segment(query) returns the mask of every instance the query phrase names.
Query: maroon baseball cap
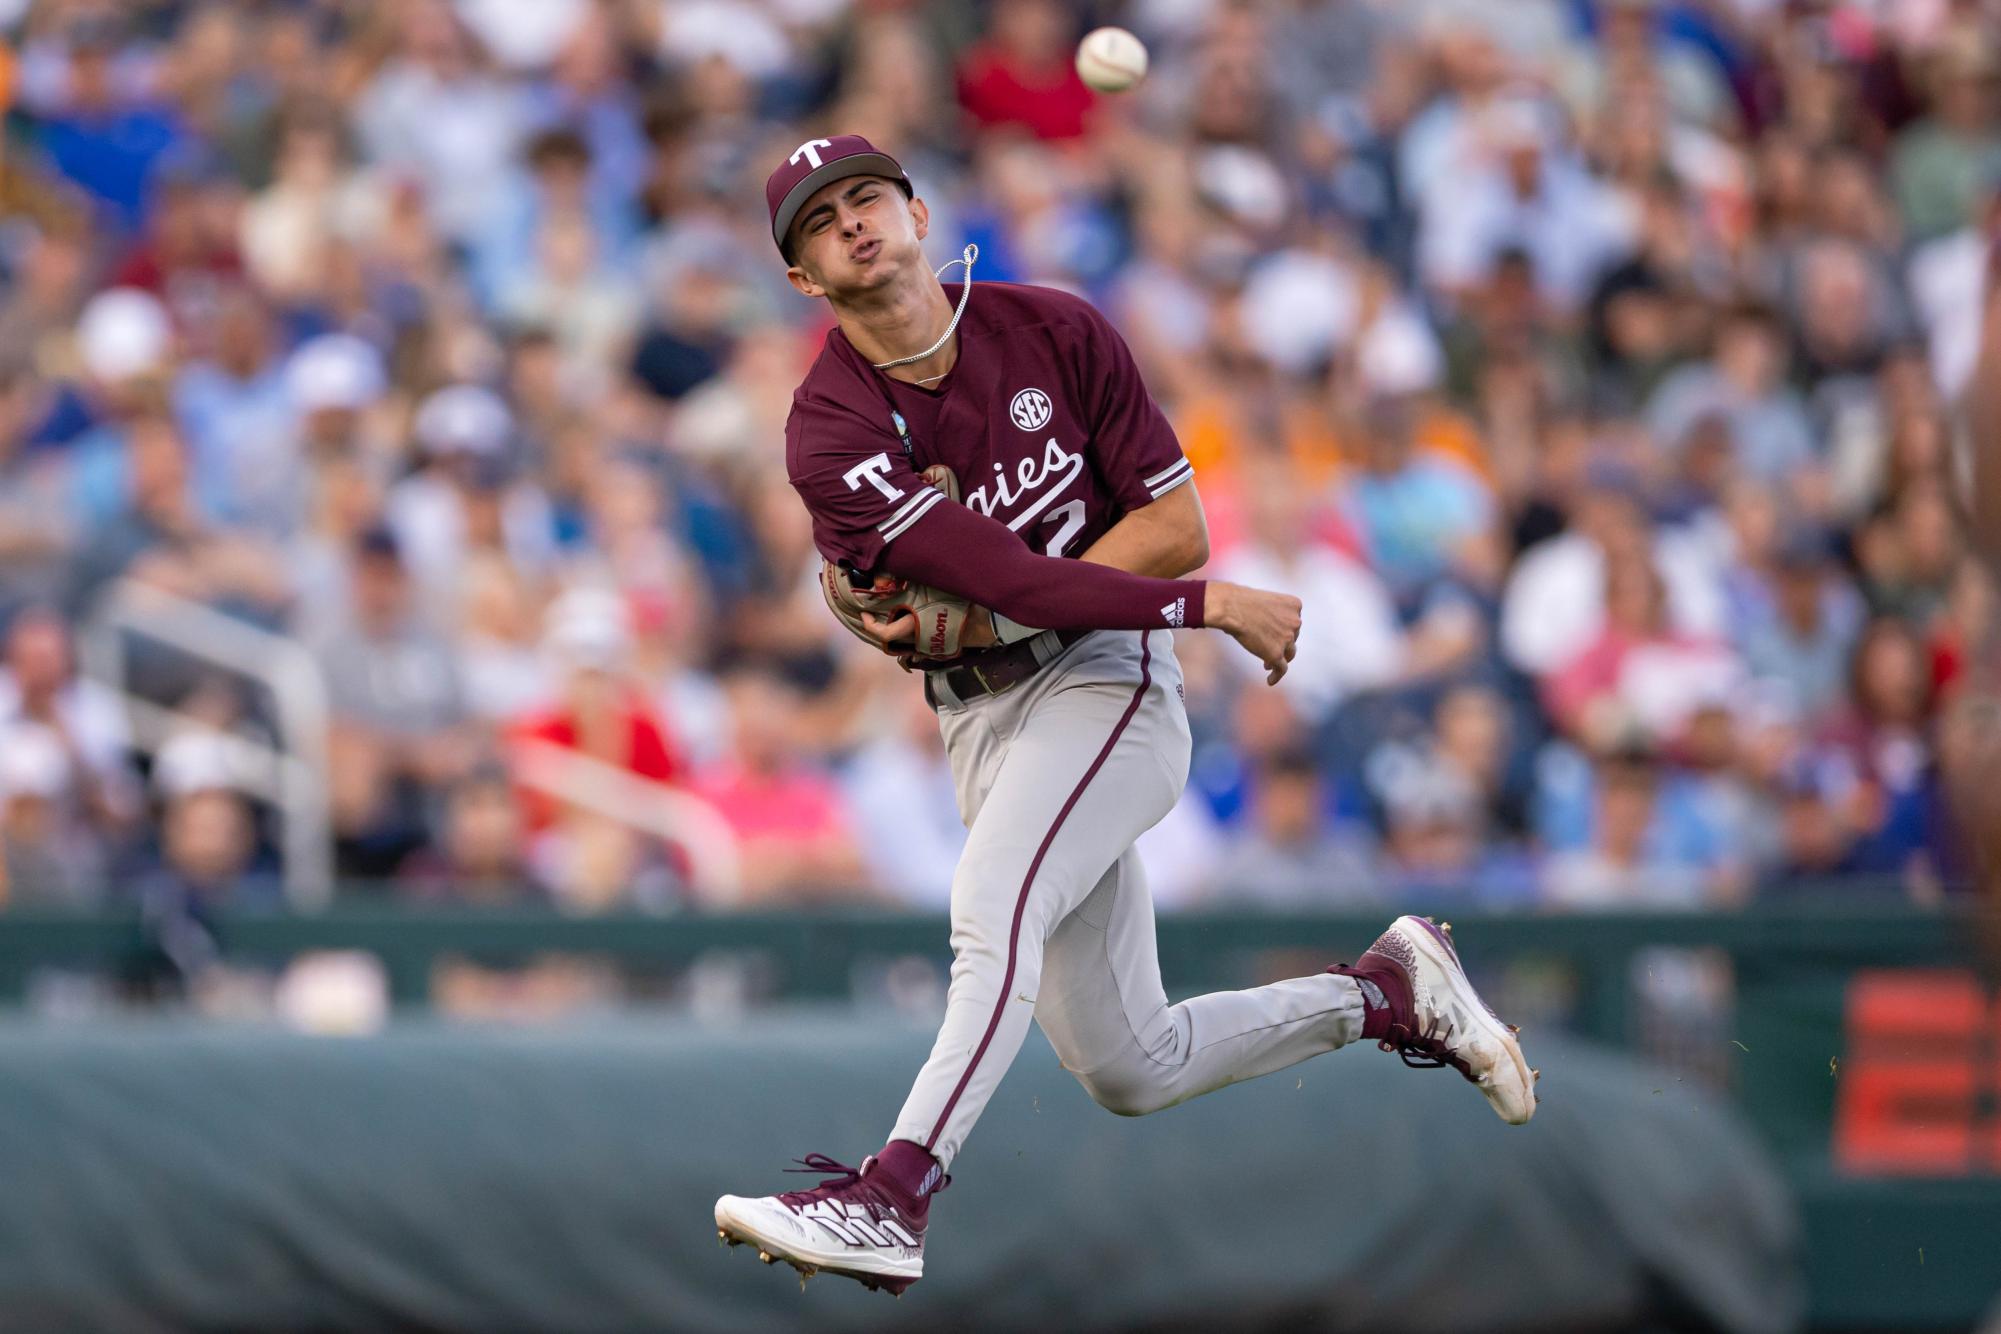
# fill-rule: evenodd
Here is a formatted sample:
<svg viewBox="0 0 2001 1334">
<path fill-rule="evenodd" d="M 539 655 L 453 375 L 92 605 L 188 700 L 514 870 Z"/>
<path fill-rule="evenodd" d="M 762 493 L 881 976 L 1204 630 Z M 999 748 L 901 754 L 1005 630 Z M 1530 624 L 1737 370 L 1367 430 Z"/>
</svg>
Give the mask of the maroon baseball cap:
<svg viewBox="0 0 2001 1334">
<path fill-rule="evenodd" d="M 783 254 L 788 228 L 808 199 L 820 188 L 832 181 L 859 175 L 881 176 L 897 183 L 907 197 L 914 196 L 914 188 L 898 162 L 858 135 L 842 135 L 829 139 L 813 138 L 798 146 L 767 178 L 766 193 L 773 237 Z"/>
</svg>

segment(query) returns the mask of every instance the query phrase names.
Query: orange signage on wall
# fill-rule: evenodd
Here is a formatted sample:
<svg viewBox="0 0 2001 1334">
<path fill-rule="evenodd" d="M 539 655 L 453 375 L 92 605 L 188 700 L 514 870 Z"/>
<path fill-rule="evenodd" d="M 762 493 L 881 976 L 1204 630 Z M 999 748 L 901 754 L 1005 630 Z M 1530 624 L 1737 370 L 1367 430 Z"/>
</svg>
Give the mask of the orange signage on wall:
<svg viewBox="0 0 2001 1334">
<path fill-rule="evenodd" d="M 1833 1145 L 1835 1163 L 1842 1169 L 1856 1174 L 1954 1176 L 2001 1174 L 2001 996 L 1972 972 L 1955 970 L 1896 970 L 1859 973 L 1850 983 L 1846 998 L 1847 1055 L 1841 1066 Z"/>
</svg>

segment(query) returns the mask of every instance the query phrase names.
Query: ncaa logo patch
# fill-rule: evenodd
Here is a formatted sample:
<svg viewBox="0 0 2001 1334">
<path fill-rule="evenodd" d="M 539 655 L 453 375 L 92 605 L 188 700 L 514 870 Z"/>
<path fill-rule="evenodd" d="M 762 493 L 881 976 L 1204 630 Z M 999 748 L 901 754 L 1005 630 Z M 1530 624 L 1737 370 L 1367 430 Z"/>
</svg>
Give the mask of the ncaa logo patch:
<svg viewBox="0 0 2001 1334">
<path fill-rule="evenodd" d="M 1053 407 L 1050 397 L 1038 388 L 1024 388 L 1015 395 L 1010 406 L 1010 416 L 1016 426 L 1025 431 L 1036 431 L 1045 426 L 1051 418 Z"/>
</svg>

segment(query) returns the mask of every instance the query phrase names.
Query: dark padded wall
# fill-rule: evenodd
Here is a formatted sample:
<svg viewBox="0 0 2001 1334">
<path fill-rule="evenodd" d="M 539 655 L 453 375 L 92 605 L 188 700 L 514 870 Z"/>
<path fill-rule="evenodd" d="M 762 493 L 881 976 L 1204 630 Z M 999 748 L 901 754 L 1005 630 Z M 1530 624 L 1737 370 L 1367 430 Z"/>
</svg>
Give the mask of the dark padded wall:
<svg viewBox="0 0 2001 1334">
<path fill-rule="evenodd" d="M 853 1161 L 879 1144 L 930 1037 L 896 1020 L 863 1024 L 847 1011 L 767 1015 L 726 1029 L 666 1020 L 517 1033 L 409 1023 L 376 1040 L 312 1039 L 230 1027 L 0 1027 L 0 1330 L 383 1329 L 506 1331 L 1245 1328 L 1416 1331 L 1702 1328 L 1773 1332 L 1797 1327 L 1803 1308 L 1795 1219 L 1781 1180 L 1731 1114 L 1623 1059 L 1541 1037 L 1545 1105 L 1529 1128 L 1507 1128 L 1450 1072 L 1414 1072 L 1364 1046 L 1140 1120 L 1119 1120 L 1094 1106 L 1034 1035 L 934 1207 L 927 1278 L 900 1302 L 822 1277 L 801 1293 L 792 1271 L 718 1248 L 709 1214 L 713 1196 L 796 1186 L 778 1170 L 811 1149 Z"/>
</svg>

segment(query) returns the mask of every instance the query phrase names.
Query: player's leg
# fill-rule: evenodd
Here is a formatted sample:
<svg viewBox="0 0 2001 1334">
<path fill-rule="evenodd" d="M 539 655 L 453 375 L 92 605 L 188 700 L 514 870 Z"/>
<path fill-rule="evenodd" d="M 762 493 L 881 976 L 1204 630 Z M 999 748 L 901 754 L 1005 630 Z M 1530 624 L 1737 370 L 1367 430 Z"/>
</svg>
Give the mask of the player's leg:
<svg viewBox="0 0 2001 1334">
<path fill-rule="evenodd" d="M 931 1055 L 896 1121 L 892 1139 L 914 1142 L 948 1166 L 1018 1051 L 1034 1015 L 1044 979 L 1044 942 L 1091 892 L 1129 843 L 1165 815 L 1179 795 L 1188 742 L 1178 704 L 1155 680 L 1147 688 L 1090 686 L 1057 691 L 1037 701 L 1007 743 L 1006 753 L 973 821 L 955 876 L 951 906 L 953 963 L 945 1017 Z"/>
<path fill-rule="evenodd" d="M 1186 770 L 1189 733 L 1172 685 L 1179 675 L 1151 673 L 1141 639 L 1127 663 L 1072 664 L 1072 675 L 1039 683 L 1036 692 L 987 700 L 946 720 L 948 744 L 971 829 L 955 877 L 951 904 L 954 960 L 943 1025 L 883 1151 L 854 1170 L 822 1158 L 828 1179 L 814 1190 L 757 1198 L 726 1196 L 717 1202 L 716 1221 L 726 1240 L 744 1241 L 807 1272 L 825 1269 L 898 1291 L 920 1276 L 930 1196 L 1016 1054 L 1035 1011 L 1045 938 L 1091 891 L 1114 860 L 1176 801 Z"/>
<path fill-rule="evenodd" d="M 1535 1106 L 1534 1080 L 1512 1028 L 1498 1020 L 1471 986 L 1447 932 L 1415 916 L 1398 918 L 1354 965 L 1241 991 L 1211 993 L 1169 1006 L 1160 980 L 1152 908 L 1136 853 L 1128 850 L 1076 910 L 1057 927 L 1047 947 L 1037 1017 L 1064 1063 L 1100 1104 L 1122 1115 L 1143 1115 L 1242 1080 L 1275 1071 L 1360 1038 L 1372 1039 L 1423 1064 L 1453 1067 L 1476 1085 L 1502 1118 L 1516 1124 L 1528 1120 Z"/>
<path fill-rule="evenodd" d="M 1284 1068 L 1349 1043 L 1362 1035 L 1368 1007 L 1356 978 L 1324 973 L 1240 991 L 1211 993 L 1170 1006 L 1163 988 L 1157 959 L 1153 910 L 1137 853 L 1128 848 L 1077 909 L 1058 925 L 1046 948 L 1036 1017 L 1063 1062 L 1102 1106 L 1123 1115 L 1144 1115 L 1226 1085 Z"/>
</svg>

